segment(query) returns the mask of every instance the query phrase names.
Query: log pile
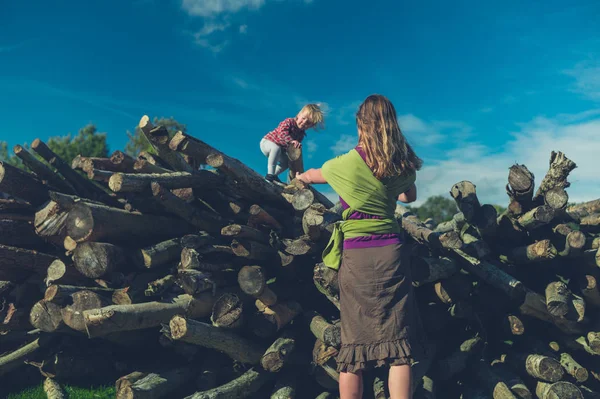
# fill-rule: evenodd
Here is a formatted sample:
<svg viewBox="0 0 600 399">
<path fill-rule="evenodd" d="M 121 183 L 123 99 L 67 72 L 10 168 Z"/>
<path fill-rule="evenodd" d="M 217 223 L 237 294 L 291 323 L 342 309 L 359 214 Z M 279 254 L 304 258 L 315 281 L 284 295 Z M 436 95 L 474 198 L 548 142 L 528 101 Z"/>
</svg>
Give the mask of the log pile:
<svg viewBox="0 0 600 399">
<path fill-rule="evenodd" d="M 163 126 L 153 126 L 145 115 L 138 125 L 154 149 L 152 153 L 141 151 L 135 159 L 118 150 L 108 158 L 76 157 L 70 165 L 38 139 L 30 151 L 17 145 L 14 150 L 31 172 L 0 163 L 0 289 L 0 379 L 12 379 L 34 370 L 49 397 L 63 397 L 61 384 L 73 380 L 113 379 L 118 398 L 337 398 L 336 356 L 341 344 L 337 273 L 321 264 L 321 255 L 342 209 L 313 188 L 291 178 L 287 184 L 271 183 L 249 167 L 198 139 L 180 132 L 171 137 Z M 474 183 L 462 181 L 449 190 L 458 212 L 450 222 L 421 221 L 404 207 L 397 207 L 397 220 L 402 226 L 428 351 L 413 367 L 414 393 L 419 398 L 594 398 L 600 390 L 599 244 L 600 200 L 568 207 L 568 174 L 576 165 L 561 153 L 552 153 L 549 170 L 534 194 L 534 177 L 523 164 L 510 167 L 507 189 L 509 209 L 499 216 L 493 206 L 479 203 Z M 365 397 L 387 398 L 387 376 L 379 370 L 365 374 Z M 303 169 L 301 154 L 288 151 L 296 171 Z"/>
</svg>

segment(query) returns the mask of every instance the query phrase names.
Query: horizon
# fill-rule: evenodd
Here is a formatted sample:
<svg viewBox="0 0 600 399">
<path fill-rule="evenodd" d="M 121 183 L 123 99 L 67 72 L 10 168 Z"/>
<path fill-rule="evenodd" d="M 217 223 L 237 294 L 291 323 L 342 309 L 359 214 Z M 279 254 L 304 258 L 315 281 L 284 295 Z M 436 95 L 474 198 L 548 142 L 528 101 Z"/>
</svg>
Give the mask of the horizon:
<svg viewBox="0 0 600 399">
<path fill-rule="evenodd" d="M 497 5 L 468 2 L 452 5 L 437 1 L 420 4 L 368 4 L 355 1 L 336 3 L 324 0 L 182 0 L 138 0 L 126 3 L 113 0 L 89 5 L 67 0 L 59 5 L 36 2 L 4 4 L 0 22 L 0 108 L 5 111 L 0 140 L 7 142 L 11 152 L 14 145 L 75 133 L 90 122 L 106 134 L 110 152 L 123 149 L 141 116 L 172 117 L 188 127 L 186 131 L 265 175 L 267 163 L 258 146 L 260 139 L 286 117 L 292 117 L 308 102 L 322 103 L 327 112 L 324 132 L 309 131 L 304 144 L 304 168 L 319 167 L 327 160 L 353 148 L 357 139 L 353 113 L 365 97 L 375 92 L 385 95 L 394 103 L 403 132 L 425 164 L 417 175 L 418 205 L 435 194 L 448 198 L 452 185 L 465 179 L 475 183 L 480 202 L 506 206 L 509 202 L 505 190 L 510 165 L 525 164 L 535 175 L 536 190 L 547 170 L 551 151 L 561 151 L 578 165 L 570 174 L 569 202 L 581 202 L 600 198 L 600 182 L 595 163 L 600 146 L 600 4 L 592 1 L 574 1 L 568 6 L 556 1 L 526 5 L 513 1 Z M 316 187 L 332 198 L 329 186 Z"/>
</svg>

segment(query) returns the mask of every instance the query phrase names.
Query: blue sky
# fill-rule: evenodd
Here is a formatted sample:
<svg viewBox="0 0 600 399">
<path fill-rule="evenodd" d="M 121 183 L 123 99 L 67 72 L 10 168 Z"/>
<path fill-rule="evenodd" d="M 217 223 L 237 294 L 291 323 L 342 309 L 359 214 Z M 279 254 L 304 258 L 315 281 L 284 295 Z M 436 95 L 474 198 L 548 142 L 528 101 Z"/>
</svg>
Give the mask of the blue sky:
<svg viewBox="0 0 600 399">
<path fill-rule="evenodd" d="M 424 1 L 419 2 L 306 0 L 195 0 L 18 1 L 0 0 L 0 108 L 3 122 L 0 137 L 11 145 L 75 132 L 87 123 L 94 123 L 101 132 L 107 132 L 111 150 L 122 149 L 127 141 L 126 131 L 134 128 L 142 115 L 174 117 L 188 126 L 188 132 L 264 173 L 267 165 L 259 149 L 259 140 L 285 117 L 294 116 L 305 102 L 323 102 L 328 110 L 325 132 L 309 132 L 305 146 L 307 167 L 318 167 L 328 159 L 353 147 L 356 142 L 354 113 L 359 103 L 370 93 L 382 93 L 392 99 L 400 118 L 400 126 L 425 163 L 417 181 L 421 201 L 433 194 L 447 195 L 453 183 L 463 180 L 475 182 L 481 201 L 506 204 L 505 186 L 509 167 L 515 162 L 528 165 L 539 182 L 547 169 L 550 150 L 562 151 L 579 165 L 571 175 L 570 199 L 578 201 L 600 198 L 600 176 L 597 163 L 600 147 L 600 2 L 588 1 L 532 1 L 528 2 Z"/>
</svg>

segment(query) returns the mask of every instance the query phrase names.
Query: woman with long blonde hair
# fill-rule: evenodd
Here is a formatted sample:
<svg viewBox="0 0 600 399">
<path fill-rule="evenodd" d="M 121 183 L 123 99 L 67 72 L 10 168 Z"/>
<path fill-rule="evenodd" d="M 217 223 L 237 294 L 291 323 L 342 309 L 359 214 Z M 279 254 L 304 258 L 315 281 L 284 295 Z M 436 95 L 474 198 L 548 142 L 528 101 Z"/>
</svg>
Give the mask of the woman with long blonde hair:
<svg viewBox="0 0 600 399">
<path fill-rule="evenodd" d="M 425 352 L 422 337 L 406 252 L 394 213 L 397 201 L 408 203 L 416 200 L 416 172 L 421 168 L 422 162 L 408 143 L 398 125 L 396 112 L 391 102 L 383 95 L 370 95 L 359 107 L 356 116 L 358 132 L 358 145 L 347 153 L 326 162 L 321 169 L 310 169 L 296 177 L 306 183 L 328 183 L 339 196 L 343 208 L 342 221 L 334 227 L 331 240 L 323 253 L 323 260 L 326 266 L 338 270 L 342 340 L 342 345 L 337 358 L 341 399 L 361 398 L 363 390 L 362 372 L 373 367 L 389 366 L 389 388 L 391 399 L 411 399 L 411 365 Z"/>
</svg>

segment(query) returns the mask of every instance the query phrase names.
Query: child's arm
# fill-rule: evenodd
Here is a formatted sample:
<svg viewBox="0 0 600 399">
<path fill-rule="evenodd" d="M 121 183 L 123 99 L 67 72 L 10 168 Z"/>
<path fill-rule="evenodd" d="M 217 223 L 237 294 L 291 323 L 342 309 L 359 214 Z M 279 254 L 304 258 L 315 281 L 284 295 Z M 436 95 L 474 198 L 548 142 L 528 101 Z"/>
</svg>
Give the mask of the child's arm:
<svg viewBox="0 0 600 399">
<path fill-rule="evenodd" d="M 296 175 L 296 178 L 301 181 L 308 184 L 324 184 L 328 182 L 325 179 L 322 174 L 321 169 L 310 169 L 302 173 Z"/>
<path fill-rule="evenodd" d="M 399 195 L 398 200 L 404 203 L 410 203 L 415 201 L 417 197 L 417 189 L 415 184 L 413 183 L 411 187 L 406 191 L 403 193 Z"/>
</svg>

